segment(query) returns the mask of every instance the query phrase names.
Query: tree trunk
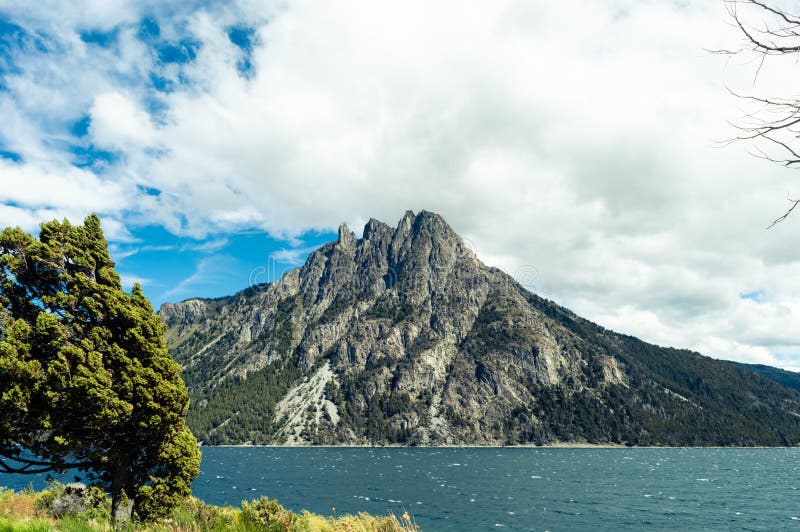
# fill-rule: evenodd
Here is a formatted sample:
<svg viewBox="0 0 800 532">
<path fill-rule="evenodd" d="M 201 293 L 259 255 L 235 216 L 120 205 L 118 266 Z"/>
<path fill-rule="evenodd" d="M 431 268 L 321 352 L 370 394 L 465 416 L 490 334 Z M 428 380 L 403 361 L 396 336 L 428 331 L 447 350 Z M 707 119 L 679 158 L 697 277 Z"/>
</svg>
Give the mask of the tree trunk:
<svg viewBox="0 0 800 532">
<path fill-rule="evenodd" d="M 119 461 L 115 469 L 112 473 L 111 490 L 112 503 L 111 512 L 112 522 L 116 525 L 123 524 L 131 520 L 133 505 L 133 495 L 130 483 L 131 474 L 130 469 L 131 459 L 126 457 Z"/>
</svg>

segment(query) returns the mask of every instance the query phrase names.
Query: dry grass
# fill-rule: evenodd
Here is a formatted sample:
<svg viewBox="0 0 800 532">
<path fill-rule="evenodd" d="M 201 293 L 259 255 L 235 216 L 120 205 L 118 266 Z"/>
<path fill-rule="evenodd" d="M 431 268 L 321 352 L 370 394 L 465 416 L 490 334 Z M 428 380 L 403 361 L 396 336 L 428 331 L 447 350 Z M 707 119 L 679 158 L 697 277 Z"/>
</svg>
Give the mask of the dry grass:
<svg viewBox="0 0 800 532">
<path fill-rule="evenodd" d="M 323 516 L 307 512 L 299 514 L 285 509 L 278 503 L 264 498 L 242 503 L 242 508 L 222 507 L 208 505 L 194 498 L 189 498 L 181 505 L 174 509 L 170 517 L 151 523 L 138 523 L 127 528 L 131 532 L 368 532 L 418 532 L 419 528 L 406 513 L 398 518 L 394 514 L 378 517 L 368 514 Z M 107 515 L 98 517 L 97 512 L 75 515 L 60 519 L 53 518 L 42 507 L 42 501 L 46 499 L 48 492 L 33 493 L 28 491 L 18 492 L 0 489 L 0 532 L 109 532 L 113 529 Z"/>
<path fill-rule="evenodd" d="M 36 502 L 36 496 L 34 493 L 24 492 L 17 493 L 11 490 L 2 490 L 0 493 L 0 516 L 18 518 L 22 519 L 27 518 L 33 518 L 38 516 L 38 512 Z"/>
</svg>

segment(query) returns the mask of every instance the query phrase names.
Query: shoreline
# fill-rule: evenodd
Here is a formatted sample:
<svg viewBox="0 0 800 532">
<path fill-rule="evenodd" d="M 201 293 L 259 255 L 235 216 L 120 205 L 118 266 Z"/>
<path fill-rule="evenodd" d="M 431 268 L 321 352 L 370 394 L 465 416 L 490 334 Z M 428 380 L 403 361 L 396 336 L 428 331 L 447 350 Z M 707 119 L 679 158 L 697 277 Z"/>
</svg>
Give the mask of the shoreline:
<svg viewBox="0 0 800 532">
<path fill-rule="evenodd" d="M 561 442 L 542 445 L 446 445 L 424 446 L 392 445 L 309 445 L 261 444 L 234 444 L 212 445 L 201 444 L 200 448 L 284 448 L 288 449 L 301 448 L 307 449 L 324 448 L 365 449 L 512 449 L 625 449 L 629 450 L 636 449 L 733 449 L 745 450 L 752 449 L 800 449 L 800 445 L 790 446 L 628 446 L 624 444 L 602 444 Z"/>
</svg>

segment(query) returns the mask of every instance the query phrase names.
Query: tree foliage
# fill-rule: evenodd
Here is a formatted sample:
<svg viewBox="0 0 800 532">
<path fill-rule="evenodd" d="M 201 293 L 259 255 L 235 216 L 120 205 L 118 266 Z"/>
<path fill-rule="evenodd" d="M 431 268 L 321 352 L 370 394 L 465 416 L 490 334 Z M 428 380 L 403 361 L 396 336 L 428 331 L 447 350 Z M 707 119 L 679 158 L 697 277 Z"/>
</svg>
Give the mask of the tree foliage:
<svg viewBox="0 0 800 532">
<path fill-rule="evenodd" d="M 185 424 L 189 393 L 180 377 L 180 367 L 170 356 L 164 343 L 164 327 L 138 285 L 126 294 L 114 268 L 97 215 L 91 215 L 79 226 L 56 221 L 42 224 L 38 239 L 15 227 L 0 232 L 0 471 L 29 473 L 73 469 L 85 471 L 89 479 L 111 490 L 115 519 L 127 519 L 134 509 L 141 518 L 152 517 L 189 493 L 189 485 L 199 471 L 199 452 L 195 438 Z"/>
</svg>

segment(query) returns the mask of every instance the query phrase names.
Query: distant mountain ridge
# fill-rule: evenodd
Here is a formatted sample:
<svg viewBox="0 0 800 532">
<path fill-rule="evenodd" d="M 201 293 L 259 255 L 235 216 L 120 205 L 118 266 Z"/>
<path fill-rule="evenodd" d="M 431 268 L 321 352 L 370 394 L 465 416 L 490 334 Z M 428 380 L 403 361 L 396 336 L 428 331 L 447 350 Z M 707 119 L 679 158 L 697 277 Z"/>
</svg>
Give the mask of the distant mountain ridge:
<svg viewBox="0 0 800 532">
<path fill-rule="evenodd" d="M 800 373 L 770 366 L 761 364 L 753 364 L 734 362 L 733 363 L 750 370 L 793 390 L 800 392 Z"/>
<path fill-rule="evenodd" d="M 305 264 L 274 283 L 252 287 L 227 298 L 211 300 L 195 299 L 161 306 L 170 351 L 183 366 L 192 401 L 187 422 L 205 444 L 311 444 L 494 445 L 563 442 L 618 443 L 632 445 L 793 445 L 800 442 L 800 394 L 748 370 L 684 350 L 659 347 L 604 329 L 547 300 L 527 291 L 501 270 L 484 265 L 440 216 L 427 212 L 408 212 L 394 228 L 371 218 L 359 240 L 342 224 L 337 240 L 311 253 Z"/>
</svg>

